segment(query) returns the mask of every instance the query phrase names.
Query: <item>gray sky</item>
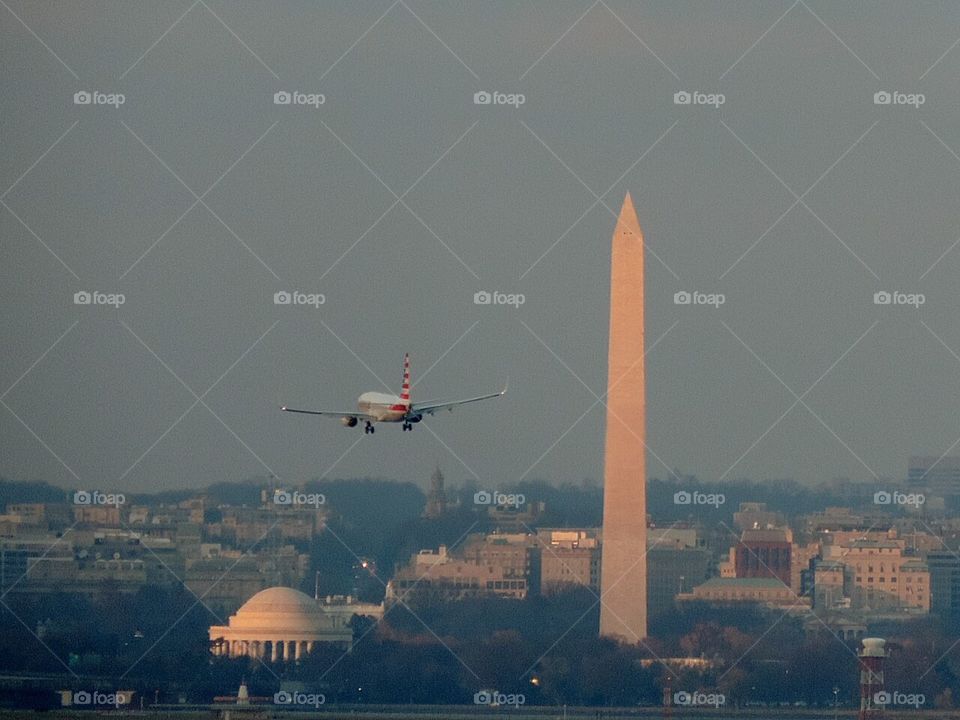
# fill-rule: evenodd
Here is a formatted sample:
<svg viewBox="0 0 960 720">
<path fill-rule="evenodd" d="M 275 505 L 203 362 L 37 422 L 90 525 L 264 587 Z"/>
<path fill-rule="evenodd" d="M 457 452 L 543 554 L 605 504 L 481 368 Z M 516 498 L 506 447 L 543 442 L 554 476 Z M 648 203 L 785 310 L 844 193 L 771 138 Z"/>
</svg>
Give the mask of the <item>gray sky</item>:
<svg viewBox="0 0 960 720">
<path fill-rule="evenodd" d="M 960 437 L 956 410 L 960 384 L 958 179 L 960 175 L 960 8 L 955 4 L 788 2 L 723 3 L 529 2 L 441 3 L 412 0 L 361 3 L 109 2 L 34 3 L 8 0 L 0 8 L 0 278 L 4 356 L 0 368 L 0 475 L 92 488 L 165 489 L 273 473 L 284 480 L 367 475 L 425 482 L 437 461 L 451 480 L 475 477 L 487 486 L 524 477 L 569 481 L 602 477 L 603 405 L 593 403 L 605 385 L 609 244 L 622 196 L 631 191 L 647 241 L 647 354 L 649 475 L 664 477 L 671 468 L 705 477 L 901 478 L 910 454 L 941 455 Z M 437 418 L 407 434 L 386 424 L 371 438 L 331 420 L 280 414 L 278 404 L 351 410 L 363 390 L 399 390 L 403 351 L 412 353 L 415 399 L 451 398 L 497 390 L 509 374 L 508 396 Z M 280 289 L 325 294 L 322 308 L 273 305 Z M 481 289 L 525 294 L 520 308 L 473 304 Z M 73 304 L 75 291 L 123 293 L 121 308 Z M 720 308 L 673 303 L 682 290 L 724 294 Z M 280 90 L 324 94 L 322 106 L 273 104 Z M 122 106 L 73 104 L 77 91 L 124 94 Z M 874 304 L 877 291 L 924 294 L 923 306 Z M 524 94 L 522 106 L 474 104 L 477 91 Z M 723 94 L 721 106 L 674 103 L 679 91 Z M 892 104 L 874 104 L 877 91 L 897 93 Z"/>
</svg>

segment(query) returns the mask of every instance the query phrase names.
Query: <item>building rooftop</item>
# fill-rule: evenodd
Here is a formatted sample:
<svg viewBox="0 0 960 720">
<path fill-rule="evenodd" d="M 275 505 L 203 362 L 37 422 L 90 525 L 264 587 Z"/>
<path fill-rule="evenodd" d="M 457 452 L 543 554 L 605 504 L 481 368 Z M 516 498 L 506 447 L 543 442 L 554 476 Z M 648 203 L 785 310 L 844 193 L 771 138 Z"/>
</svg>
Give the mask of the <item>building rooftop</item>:
<svg viewBox="0 0 960 720">
<path fill-rule="evenodd" d="M 777 589 L 786 587 L 783 582 L 775 578 L 727 578 L 713 577 L 698 587 L 705 588 L 725 587 L 736 588 Z"/>
<path fill-rule="evenodd" d="M 815 562 L 815 569 L 834 570 L 842 569 L 846 566 L 841 560 L 829 559 L 817 559 Z"/>
<path fill-rule="evenodd" d="M 792 532 L 787 528 L 753 528 L 744 530 L 741 536 L 740 542 L 776 542 L 787 543 L 792 542 Z"/>
<path fill-rule="evenodd" d="M 859 538 L 850 542 L 848 547 L 853 548 L 901 548 L 900 543 L 895 540 L 880 540 L 863 538 Z"/>
</svg>

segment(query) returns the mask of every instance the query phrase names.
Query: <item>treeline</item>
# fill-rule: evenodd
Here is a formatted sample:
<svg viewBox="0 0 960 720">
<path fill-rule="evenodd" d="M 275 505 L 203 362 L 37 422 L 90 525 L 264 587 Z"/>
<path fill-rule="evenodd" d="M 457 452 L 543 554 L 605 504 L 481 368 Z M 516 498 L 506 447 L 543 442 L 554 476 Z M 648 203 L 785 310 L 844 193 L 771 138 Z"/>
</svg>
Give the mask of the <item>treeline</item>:
<svg viewBox="0 0 960 720">
<path fill-rule="evenodd" d="M 0 506 L 5 508 L 8 504 L 25 503 L 60 503 L 68 501 L 68 491 L 40 481 L 14 481 L 0 477 Z"/>
<path fill-rule="evenodd" d="M 683 490 L 724 494 L 725 504 L 717 510 L 717 518 L 731 517 L 741 502 L 765 502 L 770 510 L 782 512 L 788 517 L 818 511 L 828 506 L 872 502 L 873 485 L 845 483 L 805 486 L 789 479 L 764 481 L 740 480 L 713 482 L 688 476 L 667 479 L 651 478 L 647 484 L 648 511 L 660 522 L 687 519 L 691 507 L 674 504 L 674 493 Z M 475 511 L 474 494 L 480 490 L 522 493 L 528 502 L 545 502 L 546 511 L 539 521 L 544 526 L 594 527 L 602 523 L 602 486 L 588 479 L 578 484 L 554 485 L 543 480 L 516 482 L 482 483 L 469 479 L 447 488 L 448 505 Z M 426 501 L 425 492 L 413 483 L 380 479 L 356 478 L 352 479 L 313 480 L 299 486 L 310 492 L 323 492 L 341 516 L 363 522 L 362 516 L 383 518 L 390 524 L 418 516 Z M 203 489 L 181 489 L 147 493 L 127 493 L 127 504 L 173 504 L 198 495 L 204 495 L 210 508 L 222 505 L 255 507 L 260 503 L 261 491 L 272 486 L 287 487 L 271 478 L 254 478 L 243 481 L 214 483 Z M 74 489 L 59 488 L 44 482 L 19 482 L 0 478 L 0 506 L 11 503 L 68 501 Z M 390 505 L 396 499 L 400 506 Z"/>
<path fill-rule="evenodd" d="M 724 694 L 727 705 L 801 703 L 813 706 L 832 706 L 835 686 L 841 707 L 854 707 L 859 689 L 855 641 L 843 642 L 825 630 L 817 636 L 804 635 L 801 619 L 744 608 L 714 608 L 693 604 L 655 621 L 644 644 L 628 646 L 597 638 L 598 610 L 596 595 L 582 587 L 552 597 L 523 600 L 475 599 L 410 610 L 395 604 L 381 623 L 358 622 L 353 652 L 322 646 L 298 664 L 263 664 L 255 660 L 214 658 L 208 653 L 207 627 L 225 620 L 214 615 L 186 591 L 148 590 L 125 596 L 106 588 L 94 599 L 59 594 L 30 599 L 9 595 L 0 611 L 0 670 L 5 674 L 57 673 L 74 689 L 134 688 L 151 702 L 157 689 L 159 702 L 209 702 L 214 696 L 232 694 L 245 678 L 253 695 L 272 696 L 284 681 L 298 682 L 305 692 L 323 693 L 328 703 L 387 703 L 470 704 L 481 689 L 524 694 L 527 705 L 563 705 L 622 706 L 662 704 L 664 690 Z M 887 639 L 891 652 L 885 671 L 887 690 L 924 695 L 924 707 L 950 707 L 960 688 L 960 651 L 955 646 L 957 630 L 930 618 L 903 626 Z M 659 658 L 703 657 L 709 665 L 699 669 L 678 669 L 661 664 Z"/>
</svg>

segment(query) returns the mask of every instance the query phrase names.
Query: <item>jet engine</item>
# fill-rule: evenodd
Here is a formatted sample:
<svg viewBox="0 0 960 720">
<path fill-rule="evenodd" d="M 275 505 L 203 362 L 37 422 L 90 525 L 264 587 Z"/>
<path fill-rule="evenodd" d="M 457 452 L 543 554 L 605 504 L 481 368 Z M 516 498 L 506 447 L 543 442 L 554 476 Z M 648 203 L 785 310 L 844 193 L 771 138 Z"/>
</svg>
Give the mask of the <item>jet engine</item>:
<svg viewBox="0 0 960 720">
<path fill-rule="evenodd" d="M 341 418 L 341 422 L 344 426 L 349 427 L 355 427 L 358 422 L 358 418 L 353 416 L 345 416 Z"/>
</svg>

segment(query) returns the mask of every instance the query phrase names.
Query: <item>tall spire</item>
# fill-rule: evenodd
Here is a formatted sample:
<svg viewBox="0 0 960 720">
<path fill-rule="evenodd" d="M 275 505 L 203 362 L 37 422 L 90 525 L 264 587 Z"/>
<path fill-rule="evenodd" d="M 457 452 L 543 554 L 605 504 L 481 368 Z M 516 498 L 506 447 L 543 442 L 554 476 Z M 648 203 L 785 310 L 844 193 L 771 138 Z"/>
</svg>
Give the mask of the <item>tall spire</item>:
<svg viewBox="0 0 960 720">
<path fill-rule="evenodd" d="M 430 488 L 424 513 L 424 517 L 433 518 L 441 516 L 446 510 L 446 497 L 444 485 L 444 477 L 440 470 L 438 462 L 431 477 Z"/>
<path fill-rule="evenodd" d="M 644 308 L 644 250 L 643 237 L 631 197 L 627 192 L 612 236 L 606 429 L 605 434 L 603 534 L 602 541 L 600 634 L 636 643 L 647 634 L 646 522 Z"/>
<path fill-rule="evenodd" d="M 642 245 L 643 238 L 636 212 L 632 199 L 631 194 L 627 191 L 622 205 L 615 230 L 615 234 L 626 233 L 637 237 Z"/>
</svg>

